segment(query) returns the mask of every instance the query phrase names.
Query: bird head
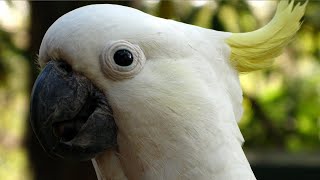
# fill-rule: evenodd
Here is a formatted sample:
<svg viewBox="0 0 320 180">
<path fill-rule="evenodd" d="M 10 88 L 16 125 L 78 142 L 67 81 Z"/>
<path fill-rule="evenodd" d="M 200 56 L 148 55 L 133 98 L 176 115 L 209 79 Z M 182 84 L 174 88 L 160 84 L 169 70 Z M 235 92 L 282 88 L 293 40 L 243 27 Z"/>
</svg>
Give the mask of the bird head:
<svg viewBox="0 0 320 180">
<path fill-rule="evenodd" d="M 299 27 L 299 21 L 306 6 L 298 6 L 292 11 L 293 2 L 288 6 L 286 2 L 279 5 L 276 18 L 264 28 L 250 33 L 232 33 L 215 31 L 152 16 L 131 8 L 114 5 L 91 5 L 74 10 L 59 18 L 47 31 L 42 41 L 39 53 L 39 63 L 42 70 L 34 85 L 31 101 L 31 124 L 38 139 L 46 151 L 53 156 L 84 160 L 96 157 L 104 152 L 115 152 L 126 175 L 136 178 L 151 177 L 162 172 L 169 179 L 182 173 L 187 177 L 188 173 L 197 178 L 229 165 L 222 163 L 214 165 L 224 154 L 228 154 L 237 161 L 246 162 L 241 147 L 243 139 L 237 125 L 242 113 L 242 93 L 237 72 L 246 72 L 264 68 L 270 65 L 274 57 L 278 55 Z M 287 27 L 286 21 L 295 19 L 293 26 Z"/>
</svg>

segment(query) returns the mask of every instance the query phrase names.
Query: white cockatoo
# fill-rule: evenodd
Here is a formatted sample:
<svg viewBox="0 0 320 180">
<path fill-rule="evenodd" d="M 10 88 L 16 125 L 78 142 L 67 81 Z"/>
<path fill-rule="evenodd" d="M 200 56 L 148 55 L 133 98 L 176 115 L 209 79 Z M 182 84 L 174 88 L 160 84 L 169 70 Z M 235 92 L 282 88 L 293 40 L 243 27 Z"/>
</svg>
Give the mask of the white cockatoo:
<svg viewBox="0 0 320 180">
<path fill-rule="evenodd" d="M 39 53 L 39 63 L 43 70 L 36 81 L 33 89 L 31 103 L 31 123 L 40 142 L 46 151 L 53 156 L 72 159 L 91 159 L 99 179 L 143 179 L 147 180 L 180 179 L 248 180 L 256 179 L 242 149 L 243 137 L 237 124 L 242 114 L 242 92 L 237 74 L 265 68 L 271 65 L 274 57 L 278 56 L 300 27 L 306 4 L 295 4 L 284 0 L 279 3 L 275 16 L 266 26 L 256 31 L 245 33 L 233 33 L 216 31 L 152 16 L 132 8 L 115 5 L 90 5 L 72 11 L 59 18 L 47 31 L 42 41 Z"/>
</svg>

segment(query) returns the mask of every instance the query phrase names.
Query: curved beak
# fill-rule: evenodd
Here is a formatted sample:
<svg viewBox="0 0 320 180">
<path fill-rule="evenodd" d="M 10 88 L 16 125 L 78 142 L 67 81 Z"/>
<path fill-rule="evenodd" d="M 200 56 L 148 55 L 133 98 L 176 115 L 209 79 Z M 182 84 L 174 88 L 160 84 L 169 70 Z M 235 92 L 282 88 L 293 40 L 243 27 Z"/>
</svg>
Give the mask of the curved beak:
<svg viewBox="0 0 320 180">
<path fill-rule="evenodd" d="M 106 96 L 100 91 L 85 77 L 73 71 L 71 67 L 66 63 L 61 61 L 50 61 L 46 66 L 38 77 L 34 85 L 31 96 L 31 108 L 30 119 L 32 127 L 40 143 L 49 154 L 55 157 L 60 157 L 70 159 L 75 159 L 86 160 L 92 158 L 98 153 L 108 148 L 116 146 L 116 142 L 117 128 L 112 115 L 112 110 L 109 105 Z"/>
</svg>

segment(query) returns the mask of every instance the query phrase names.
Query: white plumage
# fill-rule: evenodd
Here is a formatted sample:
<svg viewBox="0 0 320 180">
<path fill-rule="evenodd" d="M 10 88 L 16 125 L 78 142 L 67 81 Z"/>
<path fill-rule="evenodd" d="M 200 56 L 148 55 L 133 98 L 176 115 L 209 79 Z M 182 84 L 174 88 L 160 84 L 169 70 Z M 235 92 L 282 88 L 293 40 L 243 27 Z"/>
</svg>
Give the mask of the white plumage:
<svg viewBox="0 0 320 180">
<path fill-rule="evenodd" d="M 237 72 L 229 61 L 231 50 L 226 41 L 233 33 L 215 31 L 160 18 L 154 17 L 134 9 L 115 5 L 91 5 L 73 11 L 63 16 L 54 23 L 47 32 L 42 42 L 39 54 L 39 61 L 42 67 L 51 59 L 64 60 L 70 64 L 74 70 L 86 76 L 105 93 L 109 100 L 112 108 L 118 129 L 118 149 L 109 150 L 98 155 L 93 161 L 99 179 L 206 179 L 229 180 L 244 180 L 255 179 L 241 146 L 244 141 L 237 124 L 242 114 L 242 93 Z M 117 69 L 111 65 L 107 65 L 103 62 L 111 60 L 108 54 L 117 46 L 132 49 L 136 54 L 137 68 L 127 69 Z"/>
</svg>

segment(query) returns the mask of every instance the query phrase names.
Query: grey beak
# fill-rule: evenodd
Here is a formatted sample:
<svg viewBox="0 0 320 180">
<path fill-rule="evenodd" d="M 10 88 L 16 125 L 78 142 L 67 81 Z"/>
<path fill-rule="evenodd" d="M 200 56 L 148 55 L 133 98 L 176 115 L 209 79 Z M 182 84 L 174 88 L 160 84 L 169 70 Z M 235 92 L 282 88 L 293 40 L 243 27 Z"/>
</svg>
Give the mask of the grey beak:
<svg viewBox="0 0 320 180">
<path fill-rule="evenodd" d="M 86 160 L 92 158 L 98 153 L 108 148 L 116 146 L 116 140 L 117 128 L 112 115 L 112 111 L 104 94 L 100 91 L 85 77 L 73 71 L 71 67 L 66 63 L 61 61 L 50 61 L 46 66 L 38 77 L 33 88 L 31 98 L 31 108 L 30 119 L 32 127 L 40 143 L 49 154 L 55 157 L 60 157 L 70 159 Z"/>
</svg>

